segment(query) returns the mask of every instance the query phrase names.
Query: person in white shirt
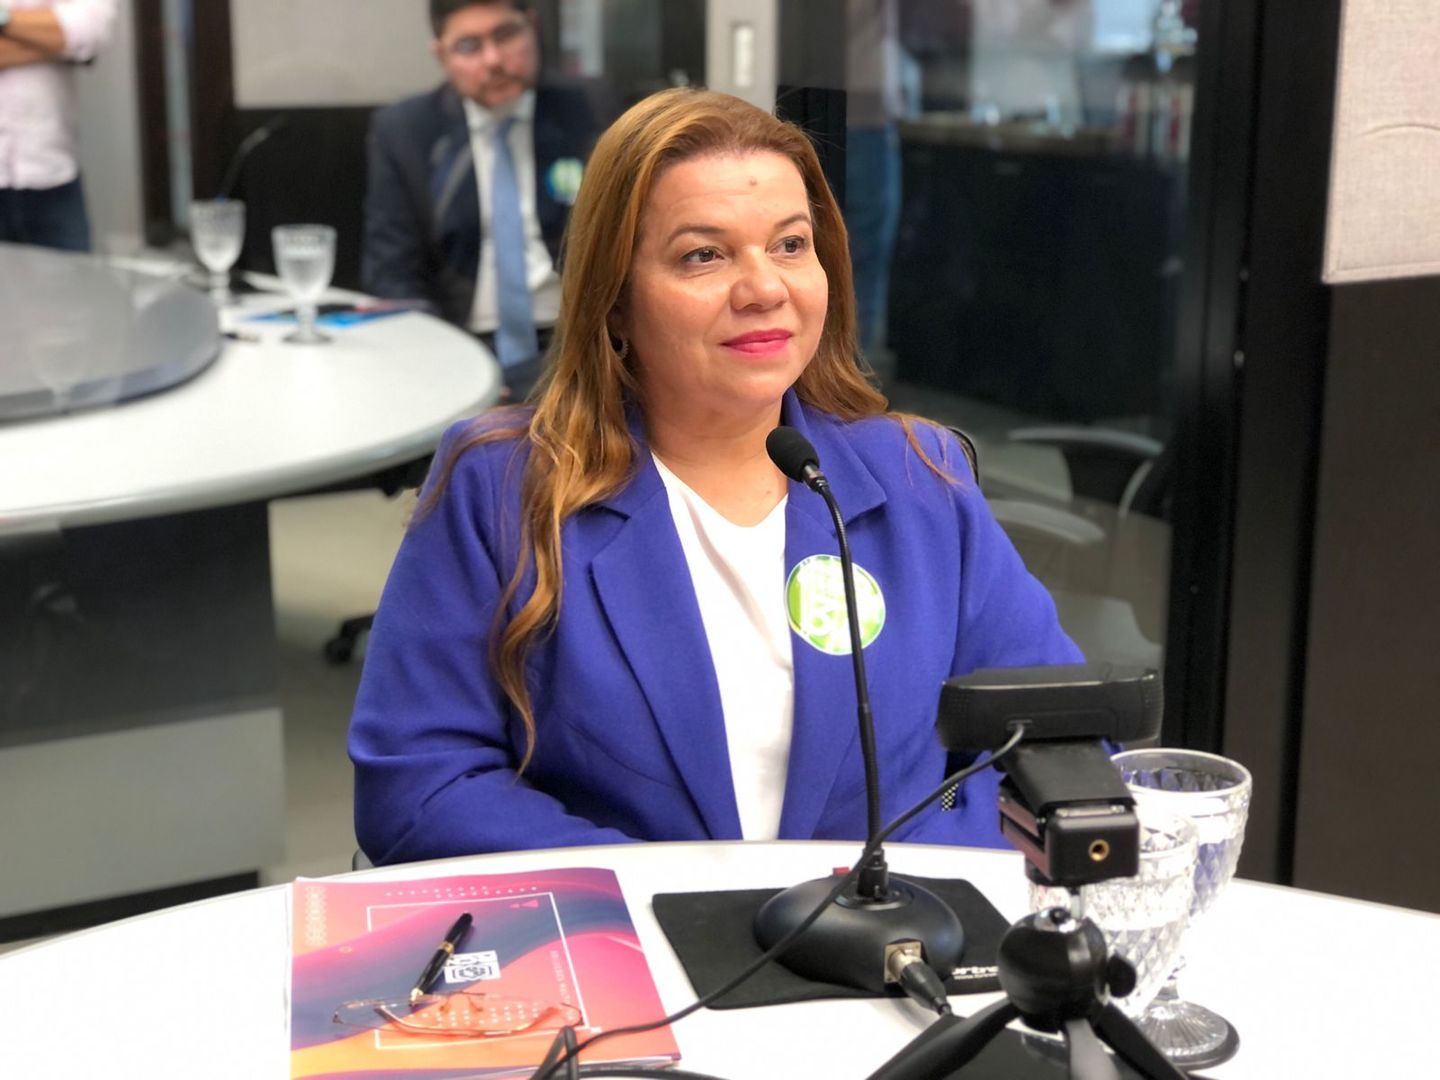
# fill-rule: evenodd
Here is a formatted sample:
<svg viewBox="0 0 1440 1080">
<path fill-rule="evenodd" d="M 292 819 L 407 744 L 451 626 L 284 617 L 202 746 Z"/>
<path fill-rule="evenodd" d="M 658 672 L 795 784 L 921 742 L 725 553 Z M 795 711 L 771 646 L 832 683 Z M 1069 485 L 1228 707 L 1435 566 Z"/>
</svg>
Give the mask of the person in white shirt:
<svg viewBox="0 0 1440 1080">
<path fill-rule="evenodd" d="M 108 44 L 117 12 L 118 0 L 0 0 L 0 242 L 33 244 L 69 250 L 89 250 L 90 237 L 77 156 L 74 73 L 76 65 L 89 62 Z"/>
<path fill-rule="evenodd" d="M 542 72 L 535 14 L 530 0 L 429 0 L 434 52 L 446 79 L 436 90 L 405 99 L 376 112 L 370 130 L 362 275 L 365 291 L 384 298 L 422 301 L 450 321 L 478 335 L 497 355 L 511 396 L 522 398 L 536 378 L 559 309 L 559 279 L 556 263 L 560 242 L 591 147 L 610 117 L 605 93 L 596 86 Z"/>
</svg>

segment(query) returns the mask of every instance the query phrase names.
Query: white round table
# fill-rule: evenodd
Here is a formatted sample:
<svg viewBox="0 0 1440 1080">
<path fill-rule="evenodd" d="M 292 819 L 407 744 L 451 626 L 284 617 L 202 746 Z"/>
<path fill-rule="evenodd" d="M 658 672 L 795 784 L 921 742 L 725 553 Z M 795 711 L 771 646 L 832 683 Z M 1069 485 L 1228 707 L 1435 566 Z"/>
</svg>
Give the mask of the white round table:
<svg viewBox="0 0 1440 1080">
<path fill-rule="evenodd" d="M 502 386 L 497 363 L 474 337 L 429 315 L 409 311 L 326 330 L 334 341 L 313 347 L 285 344 L 289 325 L 249 317 L 289 306 L 283 294 L 246 297 L 243 309 L 222 312 L 221 327 L 237 335 L 210 366 L 179 386 L 114 406 L 0 425 L 0 684 L 0 819 L 26 825 L 0 830 L 0 916 L 12 936 L 31 936 L 47 912 L 109 898 L 244 876 L 284 858 L 283 720 L 278 701 L 276 642 L 269 566 L 268 499 L 353 480 L 429 454 L 448 425 L 497 401 Z M 332 291 L 323 301 L 355 302 L 358 295 Z"/>
<path fill-rule="evenodd" d="M 446 426 L 497 401 L 502 385 L 494 358 L 473 336 L 434 317 L 409 311 L 350 326 L 326 329 L 335 340 L 326 346 L 292 346 L 280 340 L 292 329 L 284 324 L 250 321 L 243 316 L 285 305 L 283 296 L 248 297 L 243 312 L 225 311 L 221 325 L 256 341 L 227 341 L 220 357 L 197 377 L 172 389 L 113 407 L 0 426 L 0 530 L 88 525 L 227 505 L 315 488 L 417 458 L 433 449 Z M 337 290 L 324 299 L 360 299 Z"/>
<path fill-rule="evenodd" d="M 287 1012 L 288 944 L 286 886 L 276 886 L 142 916 L 0 955 L 0 1059 L 7 1075 L 37 1080 L 94 1076 L 147 1078 L 279 1078 L 288 1075 Z M 1434 1071 L 1428 1044 L 1431 973 L 1440 967 L 1440 916 L 1236 881 L 1218 903 L 1207 952 L 1193 956 L 1182 985 L 1185 995 L 1221 1011 L 1241 1033 L 1241 1051 L 1230 1063 L 1204 1072 L 1217 1079 L 1418 1077 Z M 649 907 L 654 892 L 789 885 L 855 859 L 858 843 L 716 843 L 628 845 L 495 855 L 381 869 L 344 877 L 396 878 L 602 866 L 616 870 L 665 1008 L 673 1012 L 696 997 Z M 675 1025 L 682 1067 L 737 1080 L 794 1077 L 861 1080 L 893 1055 L 931 1019 L 907 1000 L 816 1001 L 768 1008 L 700 1012 Z M 1014 853 L 892 844 L 889 857 L 895 872 L 969 878 L 1009 920 L 1024 914 L 1028 901 L 1021 859 Z M 989 994 L 953 997 L 956 1013 L 968 1014 L 997 999 Z"/>
</svg>

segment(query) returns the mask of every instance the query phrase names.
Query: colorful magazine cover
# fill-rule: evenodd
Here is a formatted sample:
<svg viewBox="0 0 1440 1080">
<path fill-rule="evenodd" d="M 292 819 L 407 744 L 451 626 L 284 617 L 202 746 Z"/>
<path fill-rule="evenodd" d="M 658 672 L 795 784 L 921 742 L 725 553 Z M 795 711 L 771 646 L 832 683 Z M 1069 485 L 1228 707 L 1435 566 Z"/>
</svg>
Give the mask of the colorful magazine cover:
<svg viewBox="0 0 1440 1080">
<path fill-rule="evenodd" d="M 546 1054 L 560 1029 L 568 1023 L 581 1041 L 598 1032 L 656 1020 L 665 1014 L 614 872 L 590 868 L 383 882 L 296 880 L 291 892 L 291 1077 L 296 1078 L 440 1078 L 528 1076 Z M 581 1062 L 674 1063 L 680 1055 L 669 1027 L 602 1041 Z M 439 945 L 464 914 L 471 920 L 430 992 L 412 1004 L 411 990 Z"/>
</svg>

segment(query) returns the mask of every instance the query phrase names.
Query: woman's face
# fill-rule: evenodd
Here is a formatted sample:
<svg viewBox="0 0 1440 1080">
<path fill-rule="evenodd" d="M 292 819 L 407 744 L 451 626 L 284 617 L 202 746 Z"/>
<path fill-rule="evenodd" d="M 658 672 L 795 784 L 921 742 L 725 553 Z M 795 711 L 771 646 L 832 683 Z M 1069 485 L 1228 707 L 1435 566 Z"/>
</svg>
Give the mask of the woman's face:
<svg viewBox="0 0 1440 1080">
<path fill-rule="evenodd" d="M 639 240 L 624 299 L 612 327 L 629 340 L 648 418 L 673 423 L 778 419 L 780 397 L 798 379 L 817 348 L 827 312 L 827 277 L 815 253 L 811 208 L 801 174 L 788 157 L 768 152 L 693 158 L 668 167 L 657 179 L 642 211 Z"/>
</svg>

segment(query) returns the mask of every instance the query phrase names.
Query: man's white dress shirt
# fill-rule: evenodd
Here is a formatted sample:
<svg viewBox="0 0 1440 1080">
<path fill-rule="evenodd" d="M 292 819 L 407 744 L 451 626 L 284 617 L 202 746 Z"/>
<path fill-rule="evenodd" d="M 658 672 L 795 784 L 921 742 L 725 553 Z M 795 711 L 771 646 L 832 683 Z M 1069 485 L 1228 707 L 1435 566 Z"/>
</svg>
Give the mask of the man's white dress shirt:
<svg viewBox="0 0 1440 1080">
<path fill-rule="evenodd" d="M 118 0 L 8 0 L 12 11 L 52 8 L 64 33 L 65 47 L 57 60 L 0 69 L 0 188 L 49 189 L 70 182 L 79 175 L 75 107 L 74 64 L 92 59 L 108 42 L 117 13 Z"/>
<path fill-rule="evenodd" d="M 493 144 L 495 127 L 509 117 L 515 117 L 508 138 L 516 173 L 526 240 L 526 265 L 534 322 L 537 327 L 552 327 L 558 318 L 560 302 L 560 280 L 541 232 L 536 209 L 536 169 L 533 132 L 535 93 L 530 89 L 504 109 L 490 110 L 469 99 L 464 100 L 479 195 L 482 238 L 477 277 L 477 286 L 468 327 L 474 333 L 495 332 L 500 321 L 491 215 L 494 153 Z"/>
</svg>

